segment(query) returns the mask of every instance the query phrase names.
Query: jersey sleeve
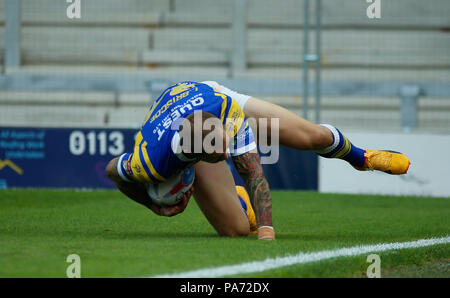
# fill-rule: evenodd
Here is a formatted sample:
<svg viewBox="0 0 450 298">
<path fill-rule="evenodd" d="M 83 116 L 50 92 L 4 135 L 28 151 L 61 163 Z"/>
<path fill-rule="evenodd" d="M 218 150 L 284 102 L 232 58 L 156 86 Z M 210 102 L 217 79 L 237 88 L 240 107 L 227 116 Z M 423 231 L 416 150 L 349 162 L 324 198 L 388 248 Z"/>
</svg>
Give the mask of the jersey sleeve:
<svg viewBox="0 0 450 298">
<path fill-rule="evenodd" d="M 225 111 L 223 121 L 225 128 L 226 132 L 231 139 L 231 143 L 229 148 L 231 156 L 237 156 L 248 152 L 256 148 L 256 144 L 254 135 L 247 119 L 242 109 L 238 103 L 234 99 L 230 98 L 227 102 L 226 113 Z"/>
<path fill-rule="evenodd" d="M 123 153 L 119 158 L 117 165 L 117 171 L 119 175 L 124 181 L 129 182 L 134 182 L 132 176 L 131 168 L 130 163 L 132 156 L 132 154 L 128 153 Z"/>
<path fill-rule="evenodd" d="M 231 150 L 231 156 L 236 156 L 241 155 L 250 151 L 256 148 L 256 144 L 254 135 L 250 126 L 247 120 L 245 120 L 242 124 L 241 128 L 238 131 L 235 137 L 234 136 L 233 150 Z"/>
</svg>

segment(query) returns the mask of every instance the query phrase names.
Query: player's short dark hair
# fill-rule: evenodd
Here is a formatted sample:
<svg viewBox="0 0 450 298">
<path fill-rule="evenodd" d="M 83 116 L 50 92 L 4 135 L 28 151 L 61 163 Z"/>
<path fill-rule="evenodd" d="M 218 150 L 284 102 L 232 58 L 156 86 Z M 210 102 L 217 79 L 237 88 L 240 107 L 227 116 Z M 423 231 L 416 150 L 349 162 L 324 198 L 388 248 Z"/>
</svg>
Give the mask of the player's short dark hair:
<svg viewBox="0 0 450 298">
<path fill-rule="evenodd" d="M 202 142 L 208 134 L 212 132 L 217 127 L 205 128 L 203 125 L 207 119 L 215 118 L 220 121 L 218 117 L 211 113 L 202 111 L 196 111 L 188 115 L 185 119 L 190 125 L 190 132 L 191 140 L 189 148 L 185 148 L 190 150 L 190 154 L 195 152 L 194 144 L 195 146 L 194 137 L 195 131 L 201 131 L 201 138 Z M 195 120 L 196 117 L 201 119 L 201 122 L 197 123 Z M 203 146 L 202 145 L 202 152 L 197 152 L 204 155 Z M 183 146 L 183 137 L 180 142 L 180 145 Z M 182 122 L 180 129 L 182 129 L 183 123 L 187 122 Z M 220 125 L 220 128 L 223 129 L 223 125 Z M 200 123 L 201 127 L 197 127 Z"/>
</svg>

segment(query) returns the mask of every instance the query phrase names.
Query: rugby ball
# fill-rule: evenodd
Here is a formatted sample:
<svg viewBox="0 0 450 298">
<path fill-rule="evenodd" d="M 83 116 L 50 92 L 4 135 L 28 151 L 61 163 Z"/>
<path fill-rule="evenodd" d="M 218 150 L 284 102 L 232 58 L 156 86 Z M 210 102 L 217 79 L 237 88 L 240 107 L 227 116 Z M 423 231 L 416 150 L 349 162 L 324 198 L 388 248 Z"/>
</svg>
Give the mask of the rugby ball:
<svg viewBox="0 0 450 298">
<path fill-rule="evenodd" d="M 165 181 L 155 185 L 154 184 L 150 184 L 147 189 L 148 194 L 152 201 L 154 203 L 160 206 L 168 206 L 175 205 L 181 202 L 185 193 L 190 190 L 193 184 L 195 174 L 193 166 L 186 169 L 173 175 L 167 179 Z"/>
</svg>

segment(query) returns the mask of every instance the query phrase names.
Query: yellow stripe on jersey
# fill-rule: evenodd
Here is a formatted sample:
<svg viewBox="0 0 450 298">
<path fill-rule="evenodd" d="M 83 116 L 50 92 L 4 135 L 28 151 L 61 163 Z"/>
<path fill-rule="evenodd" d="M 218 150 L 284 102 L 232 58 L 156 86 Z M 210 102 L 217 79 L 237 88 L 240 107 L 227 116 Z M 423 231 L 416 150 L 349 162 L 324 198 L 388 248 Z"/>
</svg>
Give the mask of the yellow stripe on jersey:
<svg viewBox="0 0 450 298">
<path fill-rule="evenodd" d="M 241 127 L 241 126 L 245 119 L 245 115 L 243 111 L 239 105 L 235 100 L 231 98 L 231 104 L 227 112 L 228 105 L 227 100 L 227 96 L 224 94 L 216 92 L 215 95 L 220 97 L 223 99 L 221 107 L 221 120 L 223 124 L 225 118 L 225 126 L 227 134 L 231 137 L 235 137 Z"/>
<path fill-rule="evenodd" d="M 221 115 L 220 119 L 222 122 L 222 124 L 225 116 L 225 114 L 227 107 L 227 99 L 226 95 L 219 93 L 215 93 L 216 96 L 222 97 L 223 101 L 222 100 L 221 111 Z"/>
<path fill-rule="evenodd" d="M 245 115 L 243 111 L 237 102 L 233 99 L 231 101 L 231 105 L 229 109 L 228 114 L 224 117 L 226 117 L 226 122 L 225 126 L 227 133 L 232 134 L 232 138 L 236 136 L 245 120 Z"/>
<path fill-rule="evenodd" d="M 133 173 L 133 177 L 140 182 L 148 184 L 150 183 L 154 184 L 157 182 L 152 181 L 150 177 L 148 177 L 140 160 L 139 155 L 139 147 L 136 147 L 131 160 L 131 169 Z"/>
<path fill-rule="evenodd" d="M 140 130 L 136 136 L 135 141 L 135 148 L 138 147 L 139 147 L 143 140 L 142 132 Z"/>
<path fill-rule="evenodd" d="M 133 173 L 133 176 L 139 181 L 143 183 L 156 183 L 150 179 L 146 173 L 143 165 L 141 161 L 139 156 L 140 146 L 139 146 L 143 139 L 141 132 L 140 131 L 136 137 L 136 138 L 133 155 L 132 154 L 131 165 L 131 169 Z"/>
<path fill-rule="evenodd" d="M 131 161 L 131 169 L 133 173 L 133 176 L 139 181 L 143 183 L 150 183 L 154 184 L 158 182 L 159 181 L 154 181 L 147 173 L 144 166 L 143 162 L 140 157 L 140 154 L 143 147 L 142 146 L 143 137 L 141 132 L 139 132 L 136 137 L 134 152 Z M 148 159 L 147 152 L 144 146 L 145 153 L 143 152 L 142 151 L 143 157 Z M 151 169 L 148 165 L 145 159 L 144 161 L 149 169 Z"/>
<path fill-rule="evenodd" d="M 179 83 L 175 86 L 170 89 L 170 94 L 171 96 L 175 96 L 176 95 L 184 92 L 196 86 L 194 83 L 189 83 L 185 82 L 183 83 Z"/>
<path fill-rule="evenodd" d="M 166 178 L 162 177 L 155 169 L 152 164 L 150 160 L 146 149 L 147 143 L 145 140 L 141 145 L 141 149 L 147 166 L 150 170 L 151 174 L 156 178 L 162 181 L 166 180 Z"/>
</svg>

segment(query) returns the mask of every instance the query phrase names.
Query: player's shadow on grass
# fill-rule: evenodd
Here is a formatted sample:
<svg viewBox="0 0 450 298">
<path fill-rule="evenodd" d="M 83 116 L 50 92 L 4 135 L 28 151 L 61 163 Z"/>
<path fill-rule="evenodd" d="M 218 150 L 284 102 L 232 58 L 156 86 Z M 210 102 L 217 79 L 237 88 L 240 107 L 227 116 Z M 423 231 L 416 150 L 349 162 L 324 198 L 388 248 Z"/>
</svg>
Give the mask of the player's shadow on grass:
<svg viewBox="0 0 450 298">
<path fill-rule="evenodd" d="M 173 232 L 151 231 L 139 231 L 123 232 L 119 232 L 111 230 L 104 231 L 98 231 L 95 236 L 97 237 L 102 235 L 106 238 L 123 239 L 140 239 L 163 238 L 192 238 L 190 239 L 197 238 L 214 238 L 219 237 L 217 234 L 204 232 Z"/>
<path fill-rule="evenodd" d="M 103 230 L 73 231 L 66 230 L 52 231 L 45 231 L 44 235 L 51 236 L 64 236 L 71 235 L 71 237 L 76 236 L 77 239 L 84 238 L 82 237 L 89 239 L 94 238 L 98 239 L 99 238 L 115 240 L 119 239 L 124 240 L 150 239 L 163 238 L 179 238 L 177 239 L 188 238 L 192 239 L 199 238 L 219 238 L 221 237 L 213 232 L 187 232 L 185 231 L 181 232 L 172 231 L 168 232 L 162 231 L 151 231 L 153 230 L 145 231 L 121 231 L 110 229 Z"/>
<path fill-rule="evenodd" d="M 77 230 L 64 230 L 42 231 L 37 233 L 41 236 L 57 236 L 66 237 L 70 234 L 70 238 L 80 239 L 84 238 L 87 240 L 101 238 L 107 240 L 141 240 L 164 239 L 199 239 L 197 240 L 206 239 L 256 239 L 257 235 L 250 235 L 247 237 L 235 237 L 237 238 L 224 237 L 213 231 L 209 232 L 200 232 L 172 231 L 168 232 L 164 231 L 151 231 L 153 230 L 145 231 L 141 230 L 137 231 L 120 231 L 112 229 L 101 229 L 96 230 L 87 230 L 83 231 Z"/>
</svg>

